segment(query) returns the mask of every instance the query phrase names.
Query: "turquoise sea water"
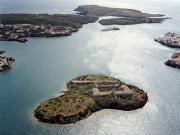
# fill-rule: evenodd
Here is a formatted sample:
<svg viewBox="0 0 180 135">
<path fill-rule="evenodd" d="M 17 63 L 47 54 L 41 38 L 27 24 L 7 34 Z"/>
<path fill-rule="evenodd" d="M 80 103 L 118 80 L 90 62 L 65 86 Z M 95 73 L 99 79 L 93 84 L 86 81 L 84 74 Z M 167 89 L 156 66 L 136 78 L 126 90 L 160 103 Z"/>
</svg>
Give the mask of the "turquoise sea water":
<svg viewBox="0 0 180 135">
<path fill-rule="evenodd" d="M 160 45 L 152 40 L 158 37 L 169 31 L 180 33 L 180 2 L 177 0 L 164 0 L 157 1 L 136 0 L 136 3 L 132 0 L 94 0 L 90 1 L 86 0 L 79 1 L 71 0 L 0 0 L 0 13 L 16 12 L 20 13 L 24 12 L 29 13 L 74 13 L 73 10 L 77 5 L 86 4 L 94 4 L 106 6 L 138 9 L 145 12 L 156 13 L 161 13 L 174 18 L 161 24 L 144 24 L 128 26 L 118 26 L 121 31 L 101 32 L 101 29 L 110 26 L 102 26 L 97 23 L 84 25 L 82 29 L 71 36 L 59 38 L 29 38 L 28 42 L 24 44 L 16 42 L 0 42 L 0 49 L 7 50 L 6 54 L 15 58 L 16 60 L 11 71 L 0 74 L 0 135 L 93 135 L 180 135 L 180 70 L 165 66 L 164 61 L 168 59 L 175 50 Z M 99 73 L 116 77 L 128 83 L 136 85 L 148 92 L 149 100 L 144 108 L 137 110 L 128 112 L 116 110 L 105 110 L 92 114 L 90 117 L 75 124 L 63 125 L 57 125 L 45 124 L 37 121 L 33 116 L 33 111 L 38 104 L 42 101 L 58 95 L 65 87 L 66 82 L 77 75 Z"/>
</svg>

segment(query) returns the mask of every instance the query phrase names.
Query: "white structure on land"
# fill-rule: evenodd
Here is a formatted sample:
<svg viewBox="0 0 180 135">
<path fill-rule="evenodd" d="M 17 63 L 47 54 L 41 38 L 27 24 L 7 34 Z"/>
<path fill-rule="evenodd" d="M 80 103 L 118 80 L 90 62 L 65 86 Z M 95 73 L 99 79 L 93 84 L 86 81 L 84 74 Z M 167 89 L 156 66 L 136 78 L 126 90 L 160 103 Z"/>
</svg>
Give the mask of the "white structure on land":
<svg viewBox="0 0 180 135">
<path fill-rule="evenodd" d="M 114 96 L 114 98 L 126 96 L 126 97 L 129 96 L 131 96 L 129 97 L 133 96 L 133 92 L 129 87 L 125 85 L 122 85 L 118 88 L 120 89 L 114 89 L 118 87 L 117 86 L 117 84 L 115 85 L 116 84 L 110 85 L 111 84 L 107 85 L 107 87 L 105 87 L 105 85 L 94 85 L 97 86 L 102 86 L 104 87 L 96 87 L 92 89 L 92 93 L 93 97 L 97 97 L 108 96 Z M 99 89 L 99 88 L 112 88 L 112 90 L 100 92 Z M 116 86 L 115 88 L 114 86 L 115 86 Z"/>
<path fill-rule="evenodd" d="M 129 97 L 133 96 L 133 91 L 126 85 L 119 85 L 121 84 L 117 81 L 113 81 L 109 80 L 104 81 L 82 80 L 73 80 L 70 82 L 77 84 L 94 84 L 95 87 L 92 89 L 92 93 L 93 97 L 97 97 L 110 96 L 114 96 L 114 98 L 121 97 L 129 96 Z M 102 91 L 102 93 L 99 89 L 101 88 L 104 89 L 108 89 L 108 91 Z"/>
</svg>

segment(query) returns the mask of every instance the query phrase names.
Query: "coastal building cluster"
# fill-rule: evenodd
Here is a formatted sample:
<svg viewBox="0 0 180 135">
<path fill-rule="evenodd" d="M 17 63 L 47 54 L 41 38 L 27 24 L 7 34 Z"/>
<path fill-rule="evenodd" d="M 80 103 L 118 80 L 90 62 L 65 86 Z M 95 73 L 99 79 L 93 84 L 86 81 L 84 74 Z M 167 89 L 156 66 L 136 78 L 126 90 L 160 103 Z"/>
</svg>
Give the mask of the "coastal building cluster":
<svg viewBox="0 0 180 135">
<path fill-rule="evenodd" d="M 103 97 L 110 96 L 115 98 L 120 97 L 131 97 L 133 96 L 133 92 L 128 86 L 124 85 L 120 85 L 120 83 L 116 81 L 102 81 L 90 80 L 92 81 L 84 80 L 72 80 L 71 83 L 78 84 L 94 84 L 94 86 L 96 87 L 92 88 L 92 94 L 94 98 L 101 97 Z M 101 89 L 109 89 L 105 91 L 101 91 Z"/>
<path fill-rule="evenodd" d="M 6 71 L 12 68 L 12 64 L 15 60 L 15 59 L 11 57 L 7 57 L 2 55 L 0 55 L 0 72 Z"/>
<path fill-rule="evenodd" d="M 104 84 L 100 83 L 102 84 L 96 84 L 96 88 L 95 86 L 92 90 L 92 93 L 94 98 L 98 97 L 111 96 L 115 98 L 115 99 L 119 97 L 131 97 L 133 96 L 133 92 L 128 86 L 124 85 L 118 86 L 120 84 Z M 102 88 L 107 88 L 111 90 L 108 91 L 104 91 L 100 92 L 102 91 L 98 90 Z"/>
<path fill-rule="evenodd" d="M 5 24 L 0 24 L 0 41 L 14 41 L 25 42 L 27 41 L 26 37 L 52 37 L 67 36 L 71 35 L 72 32 L 75 32 L 79 29 L 68 26 L 54 26 L 49 24 L 47 25 L 43 24 L 37 25 L 39 24 L 9 24 L 3 25 Z"/>
</svg>

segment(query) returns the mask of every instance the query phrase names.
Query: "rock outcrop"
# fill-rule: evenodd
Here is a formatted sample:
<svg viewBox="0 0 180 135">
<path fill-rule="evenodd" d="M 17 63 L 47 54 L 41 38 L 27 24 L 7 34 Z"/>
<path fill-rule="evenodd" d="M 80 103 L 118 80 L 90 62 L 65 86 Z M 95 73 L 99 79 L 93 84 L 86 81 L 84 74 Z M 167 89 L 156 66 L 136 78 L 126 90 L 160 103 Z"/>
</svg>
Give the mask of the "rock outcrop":
<svg viewBox="0 0 180 135">
<path fill-rule="evenodd" d="M 175 52 L 171 57 L 171 59 L 166 61 L 165 64 L 172 67 L 177 68 L 179 68 L 180 70 L 180 52 Z"/>
<path fill-rule="evenodd" d="M 12 63 L 16 60 L 14 58 L 10 57 L 4 56 L 0 54 L 0 72 L 6 71 L 12 68 Z"/>
<path fill-rule="evenodd" d="M 180 48 L 180 34 L 178 34 L 169 32 L 167 33 L 161 38 L 155 39 L 155 41 L 163 45 L 173 48 Z"/>
</svg>

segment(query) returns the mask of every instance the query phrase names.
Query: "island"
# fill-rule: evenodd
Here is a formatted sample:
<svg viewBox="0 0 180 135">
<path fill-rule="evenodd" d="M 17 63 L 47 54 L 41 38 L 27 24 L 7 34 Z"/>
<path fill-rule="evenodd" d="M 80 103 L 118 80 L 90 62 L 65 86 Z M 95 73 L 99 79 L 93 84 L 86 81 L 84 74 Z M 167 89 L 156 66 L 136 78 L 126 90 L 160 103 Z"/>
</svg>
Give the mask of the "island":
<svg viewBox="0 0 180 135">
<path fill-rule="evenodd" d="M 176 52 L 170 57 L 172 58 L 168 60 L 164 63 L 168 66 L 170 66 L 175 68 L 179 68 L 180 70 L 180 52 Z"/>
<path fill-rule="evenodd" d="M 34 111 L 34 116 L 39 120 L 43 122 L 57 124 L 65 124 L 74 123 L 78 121 L 88 117 L 93 113 L 99 111 L 103 109 L 114 109 L 128 111 L 137 109 L 141 108 L 145 105 L 148 100 L 147 94 L 141 89 L 137 87 L 123 82 L 118 79 L 111 77 L 99 74 L 93 74 L 91 75 L 83 75 L 75 78 L 67 82 L 67 90 L 61 95 L 57 97 L 42 102 Z"/>
<path fill-rule="evenodd" d="M 0 72 L 2 72 L 10 70 L 12 67 L 12 63 L 16 60 L 14 58 L 5 56 L 2 54 L 6 51 L 0 51 Z"/>
<path fill-rule="evenodd" d="M 100 19 L 99 23 L 103 25 L 130 25 L 134 24 L 149 23 L 162 23 L 165 19 L 169 19 L 168 18 L 161 14 L 155 14 L 143 13 L 140 11 L 132 9 L 119 8 L 115 8 L 105 7 L 94 5 L 80 5 L 82 6 L 77 6 L 79 7 L 74 10 L 78 12 L 78 14 L 85 15 L 87 15 L 99 17 L 108 16 L 118 17 L 119 18 L 101 19 Z"/>
<path fill-rule="evenodd" d="M 99 19 L 97 17 L 89 16 L 85 16 L 66 14 L 52 14 L 54 15 L 46 14 L 0 14 L 0 18 L 1 22 L 0 27 L 0 41 L 16 41 L 23 42 L 23 43 L 27 41 L 27 37 L 53 37 L 68 36 L 72 34 L 74 32 L 78 31 L 78 29 L 82 27 L 83 24 L 92 23 Z"/>
<path fill-rule="evenodd" d="M 178 34 L 169 32 L 167 33 L 161 38 L 155 39 L 155 41 L 163 45 L 173 48 L 180 48 L 180 34 Z"/>
</svg>

